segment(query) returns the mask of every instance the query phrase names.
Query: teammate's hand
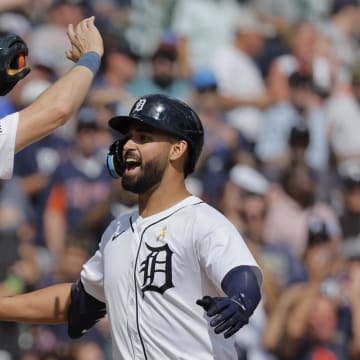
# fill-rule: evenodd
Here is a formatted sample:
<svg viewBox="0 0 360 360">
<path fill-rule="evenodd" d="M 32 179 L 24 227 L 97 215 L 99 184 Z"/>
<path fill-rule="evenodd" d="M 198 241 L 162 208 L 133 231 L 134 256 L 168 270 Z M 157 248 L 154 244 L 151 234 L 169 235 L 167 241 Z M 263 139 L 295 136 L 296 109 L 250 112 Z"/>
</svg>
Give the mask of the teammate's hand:
<svg viewBox="0 0 360 360">
<path fill-rule="evenodd" d="M 102 36 L 97 28 L 94 23 L 95 17 L 94 16 L 87 18 L 83 19 L 75 28 L 73 24 L 68 24 L 67 34 L 71 44 L 71 50 L 66 51 L 66 57 L 70 60 L 76 62 L 86 53 L 90 51 L 94 51 L 102 56 L 104 52 L 104 46 Z"/>
<path fill-rule="evenodd" d="M 214 330 L 216 334 L 224 332 L 224 337 L 229 338 L 243 326 L 248 323 L 251 314 L 246 308 L 242 293 L 240 296 L 224 297 L 215 297 L 205 296 L 201 299 L 197 300 L 197 304 L 203 307 L 209 317 L 216 316 L 210 321 L 210 325 L 215 328 Z"/>
</svg>

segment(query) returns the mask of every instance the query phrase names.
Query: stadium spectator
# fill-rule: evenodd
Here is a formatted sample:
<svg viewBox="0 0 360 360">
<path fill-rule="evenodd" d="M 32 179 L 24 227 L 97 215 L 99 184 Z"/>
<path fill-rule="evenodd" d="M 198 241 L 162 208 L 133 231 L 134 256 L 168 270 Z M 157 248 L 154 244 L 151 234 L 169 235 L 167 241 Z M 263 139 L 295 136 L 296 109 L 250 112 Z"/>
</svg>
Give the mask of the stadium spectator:
<svg viewBox="0 0 360 360">
<path fill-rule="evenodd" d="M 177 1 L 173 12 L 171 28 L 179 37 L 178 47 L 180 64 L 183 77 L 189 78 L 193 72 L 201 68 L 208 67 L 210 61 L 218 49 L 232 42 L 233 35 L 238 19 L 241 14 L 242 8 L 237 0 L 226 0 L 222 1 L 212 0 L 193 0 L 191 1 Z M 225 19 L 220 27 L 215 25 L 221 19 Z"/>
<path fill-rule="evenodd" d="M 83 220 L 88 209 L 107 200 L 110 193 L 111 185 L 110 187 L 111 179 L 107 172 L 105 160 L 99 155 L 95 140 L 98 127 L 96 123 L 91 119 L 79 117 L 78 121 L 75 138 L 70 150 L 70 154 L 69 158 L 56 168 L 49 183 L 47 200 L 43 214 L 45 243 L 48 248 L 55 256 L 61 252 L 64 246 L 66 238 L 66 233 L 82 229 L 83 224 Z M 97 226 L 101 227 L 102 224 L 93 224 L 93 230 Z"/>
<path fill-rule="evenodd" d="M 231 167 L 238 162 L 252 162 L 251 149 L 245 147 L 248 145 L 238 132 L 234 131 L 232 127 L 225 122 L 225 115 L 219 100 L 218 83 L 213 71 L 205 68 L 195 71 L 191 78 L 191 91 L 189 95 L 189 101 L 197 112 L 202 121 L 205 133 L 204 148 L 196 169 L 196 175 L 200 180 L 203 186 L 203 195 L 209 203 L 214 204 L 218 198 L 220 190 L 228 178 L 228 173 Z"/>
<path fill-rule="evenodd" d="M 328 359 L 355 359 L 359 354 L 358 340 L 360 328 L 358 324 L 358 317 L 360 304 L 358 294 L 359 268 L 358 264 L 348 270 L 346 278 L 343 276 L 345 268 L 341 255 L 335 252 L 328 235 L 325 231 L 314 236 L 309 236 L 304 262 L 308 275 L 308 281 L 292 286 L 283 292 L 274 310 L 270 315 L 267 328 L 264 334 L 264 343 L 267 349 L 281 358 L 288 359 L 306 359 L 324 356 Z"/>
<path fill-rule="evenodd" d="M 140 58 L 138 54 L 126 40 L 113 36 L 105 40 L 105 51 L 100 71 L 94 81 L 92 89 L 89 94 L 88 99 L 89 105 L 95 107 L 100 111 L 101 107 L 104 107 L 114 114 L 123 113 L 127 112 L 135 99 L 128 90 L 128 85 L 136 76 L 138 72 L 138 67 Z"/>
<path fill-rule="evenodd" d="M 316 198 L 316 179 L 312 171 L 308 167 L 300 166 L 295 167 L 289 167 L 286 172 L 282 175 L 280 186 L 274 189 L 269 200 L 269 212 L 266 225 L 264 237 L 267 244 L 277 244 L 280 242 L 288 245 L 295 256 L 302 260 L 307 244 L 307 235 L 309 224 L 313 221 L 322 221 L 326 223 L 334 246 L 341 247 L 342 235 L 337 214 L 333 208 L 327 203 Z"/>
<path fill-rule="evenodd" d="M 334 65 L 331 58 L 327 54 L 323 54 L 319 45 L 322 41 L 320 34 L 314 25 L 309 22 L 304 21 L 293 25 L 288 34 L 288 45 L 290 52 L 274 59 L 270 67 L 268 77 L 268 88 L 274 102 L 279 103 L 289 101 L 290 95 L 289 76 L 295 72 L 308 76 L 312 78 L 314 86 L 321 96 L 326 96 L 331 92 L 334 80 L 333 75 L 334 69 Z"/>
<path fill-rule="evenodd" d="M 181 78 L 180 79 L 178 57 L 176 44 L 177 40 L 175 35 L 168 33 L 166 33 L 160 41 L 155 51 L 150 58 L 148 71 L 143 71 L 135 80 L 130 83 L 128 88 L 130 93 L 136 98 L 148 94 L 155 93 L 159 93 L 185 100 L 189 90 L 189 85 L 187 81 Z"/>
<path fill-rule="evenodd" d="M 348 257 L 356 257 L 359 249 L 360 249 L 360 180 L 360 169 L 354 169 L 353 171 L 341 176 L 339 188 L 341 196 L 341 208 L 339 218 L 344 240 L 344 251 Z"/>
<path fill-rule="evenodd" d="M 326 38 L 329 43 L 329 49 L 332 56 L 338 63 L 338 68 L 336 76 L 336 83 L 341 86 L 345 86 L 351 82 L 351 68 L 359 60 L 358 37 L 358 30 L 360 15 L 360 11 L 359 2 L 355 0 L 332 0 L 329 12 L 329 16 L 320 21 L 318 28 Z"/>
<path fill-rule="evenodd" d="M 347 90 L 337 91 L 330 97 L 326 104 L 325 111 L 326 111 L 329 141 L 335 158 L 335 170 L 341 174 L 344 174 L 354 166 L 357 167 L 360 163 L 360 145 L 356 135 L 360 129 L 359 119 L 360 113 L 360 62 L 358 62 L 351 68 L 351 84 Z"/>
<path fill-rule="evenodd" d="M 29 35 L 28 45 L 31 50 L 31 56 L 35 56 L 39 58 L 46 56 L 48 60 L 52 65 L 59 77 L 71 68 L 72 64 L 63 55 L 63 49 L 66 49 L 68 45 L 68 41 L 66 32 L 68 24 L 77 24 L 88 15 L 86 6 L 87 6 L 86 0 L 73 1 L 71 0 L 50 0 L 49 6 L 44 8 L 47 9 L 45 22 L 39 24 L 33 28 Z"/>
<path fill-rule="evenodd" d="M 259 69 L 253 58 L 256 55 L 260 52 L 264 43 L 264 37 L 271 31 L 260 20 L 254 12 L 249 9 L 242 9 L 234 30 L 234 37 L 232 42 L 228 45 L 216 50 L 210 60 L 210 65 L 213 70 L 218 81 L 221 104 L 226 110 L 226 116 L 227 122 L 243 136 L 251 146 L 254 146 L 258 135 L 263 124 L 263 115 L 262 110 L 271 103 L 265 84 Z"/>
<path fill-rule="evenodd" d="M 299 148 L 303 149 L 302 155 L 306 164 L 319 174 L 327 170 L 329 162 L 329 147 L 326 132 L 327 123 L 321 99 L 314 91 L 312 77 L 298 72 L 295 72 L 289 76 L 289 100 L 275 104 L 268 109 L 264 114 L 264 121 L 256 145 L 255 151 L 258 158 L 262 163 L 264 172 L 272 179 L 277 180 L 281 173 L 294 159 L 291 158 Z M 299 153 L 295 156 L 299 157 Z"/>
</svg>

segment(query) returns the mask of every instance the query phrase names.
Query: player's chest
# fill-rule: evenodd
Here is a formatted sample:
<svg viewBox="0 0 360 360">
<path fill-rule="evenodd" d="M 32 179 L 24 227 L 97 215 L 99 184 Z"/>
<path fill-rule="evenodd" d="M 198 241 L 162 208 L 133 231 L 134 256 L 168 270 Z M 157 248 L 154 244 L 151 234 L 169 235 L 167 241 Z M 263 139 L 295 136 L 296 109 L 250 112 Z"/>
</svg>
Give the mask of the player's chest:
<svg viewBox="0 0 360 360">
<path fill-rule="evenodd" d="M 189 256 L 191 252 L 189 248 L 189 237 L 186 235 L 185 226 L 182 232 L 178 229 L 172 228 L 171 224 L 164 222 L 145 227 L 131 227 L 122 233 L 121 230 L 113 235 L 113 240 L 109 241 L 104 252 L 104 274 L 105 286 L 110 288 L 120 285 L 124 288 L 135 280 L 143 292 L 149 290 L 161 293 L 174 286 L 175 279 L 181 276 L 181 272 L 188 268 L 186 264 L 190 261 Z"/>
</svg>

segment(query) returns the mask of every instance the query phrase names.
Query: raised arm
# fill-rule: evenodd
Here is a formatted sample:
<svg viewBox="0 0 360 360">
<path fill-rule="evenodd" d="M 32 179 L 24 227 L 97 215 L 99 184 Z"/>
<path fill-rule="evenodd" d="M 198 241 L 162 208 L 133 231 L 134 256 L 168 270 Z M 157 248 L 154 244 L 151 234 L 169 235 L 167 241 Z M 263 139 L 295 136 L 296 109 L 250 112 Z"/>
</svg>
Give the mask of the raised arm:
<svg viewBox="0 0 360 360">
<path fill-rule="evenodd" d="M 71 23 L 68 27 L 68 35 L 72 49 L 66 52 L 67 58 L 77 63 L 73 68 L 59 79 L 30 105 L 19 112 L 20 117 L 16 139 L 16 152 L 47 135 L 67 121 L 74 112 L 76 112 L 83 102 L 86 96 L 100 64 L 100 60 L 103 54 L 103 40 L 97 28 L 94 23 L 94 17 L 83 19 L 75 28 Z"/>
<path fill-rule="evenodd" d="M 10 297 L 0 297 L 0 321 L 5 321 L 26 323 L 39 324 L 43 323 L 50 324 L 55 324 L 67 322 L 67 316 L 70 303 L 71 288 L 71 284 L 66 283 L 53 286 L 32 292 Z"/>
</svg>

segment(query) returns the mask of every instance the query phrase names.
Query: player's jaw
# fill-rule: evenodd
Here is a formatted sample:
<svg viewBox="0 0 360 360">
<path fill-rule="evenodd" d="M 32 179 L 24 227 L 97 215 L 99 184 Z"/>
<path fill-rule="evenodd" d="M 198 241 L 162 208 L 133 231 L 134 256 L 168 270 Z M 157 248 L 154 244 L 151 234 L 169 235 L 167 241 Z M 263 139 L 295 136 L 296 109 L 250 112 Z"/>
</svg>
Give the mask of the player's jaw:
<svg viewBox="0 0 360 360">
<path fill-rule="evenodd" d="M 130 191 L 134 193 L 141 194 L 148 192 L 157 187 L 161 182 L 165 172 L 166 168 L 166 163 L 161 155 L 161 154 L 146 162 L 142 162 L 140 158 L 130 153 L 125 158 L 125 169 L 124 173 L 122 177 L 122 185 L 125 190 Z"/>
</svg>

